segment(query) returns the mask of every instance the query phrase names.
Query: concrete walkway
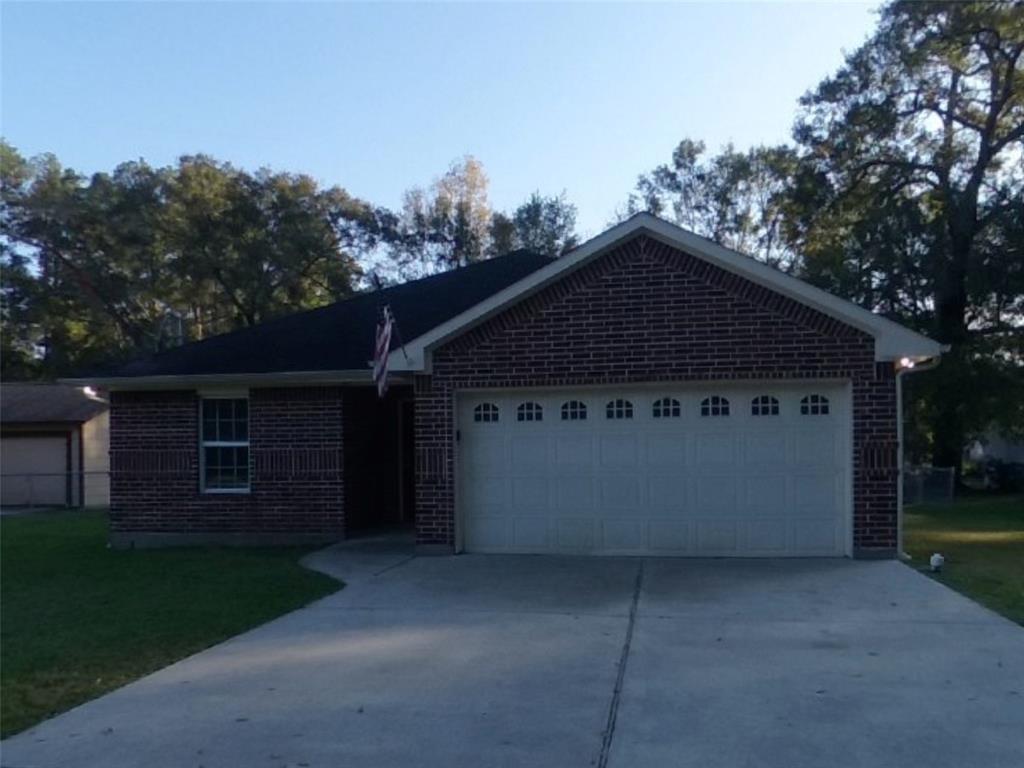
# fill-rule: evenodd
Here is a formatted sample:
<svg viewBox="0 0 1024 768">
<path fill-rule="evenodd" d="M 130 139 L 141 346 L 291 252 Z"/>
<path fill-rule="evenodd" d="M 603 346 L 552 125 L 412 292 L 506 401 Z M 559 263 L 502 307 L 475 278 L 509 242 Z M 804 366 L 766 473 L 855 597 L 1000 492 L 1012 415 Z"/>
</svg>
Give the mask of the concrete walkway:
<svg viewBox="0 0 1024 768">
<path fill-rule="evenodd" d="M 38 726 L 2 743 L 2 764 L 11 768 L 74 766 L 78 768 L 308 766 L 523 766 L 639 768 L 645 766 L 904 766 L 1024 766 L 1024 630 L 897 563 L 829 560 L 753 561 L 475 556 L 410 558 L 408 547 L 383 540 L 350 543 L 314 554 L 308 564 L 348 580 L 347 589 Z"/>
</svg>

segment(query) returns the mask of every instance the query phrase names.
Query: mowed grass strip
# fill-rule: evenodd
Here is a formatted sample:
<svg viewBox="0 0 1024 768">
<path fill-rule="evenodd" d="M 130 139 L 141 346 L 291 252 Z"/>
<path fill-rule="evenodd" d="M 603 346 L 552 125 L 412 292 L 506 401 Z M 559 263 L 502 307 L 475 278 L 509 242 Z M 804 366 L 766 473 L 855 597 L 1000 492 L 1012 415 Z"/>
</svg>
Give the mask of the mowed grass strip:
<svg viewBox="0 0 1024 768">
<path fill-rule="evenodd" d="M 961 500 L 951 505 L 933 505 L 907 508 L 905 516 L 905 548 L 912 557 L 911 566 L 928 572 L 928 560 L 933 553 L 939 552 L 947 559 L 942 573 L 932 574 L 936 579 L 1020 624 L 1024 624 L 1024 495 Z"/>
<path fill-rule="evenodd" d="M 247 549 L 203 548 L 122 551 L 106 549 L 106 516 L 98 512 L 71 512 L 0 518 L 0 730 L 4 737 L 339 589 L 339 581 L 301 567 L 297 562 L 307 549 Z"/>
</svg>

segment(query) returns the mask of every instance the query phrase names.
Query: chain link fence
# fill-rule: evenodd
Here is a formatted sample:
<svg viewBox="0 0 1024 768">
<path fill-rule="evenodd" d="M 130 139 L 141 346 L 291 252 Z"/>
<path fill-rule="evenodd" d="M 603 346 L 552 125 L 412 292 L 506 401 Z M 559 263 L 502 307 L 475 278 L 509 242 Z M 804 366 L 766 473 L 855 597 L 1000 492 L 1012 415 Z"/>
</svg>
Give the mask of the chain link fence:
<svg viewBox="0 0 1024 768">
<path fill-rule="evenodd" d="M 909 466 L 905 468 L 902 476 L 903 488 L 903 502 L 905 506 L 921 504 L 939 504 L 952 503 L 954 499 L 955 471 L 952 467 L 947 468 L 926 466 Z"/>
<path fill-rule="evenodd" d="M 109 471 L 73 472 L 0 473 L 0 507 L 4 512 L 48 508 L 77 508 L 109 505 Z"/>
</svg>

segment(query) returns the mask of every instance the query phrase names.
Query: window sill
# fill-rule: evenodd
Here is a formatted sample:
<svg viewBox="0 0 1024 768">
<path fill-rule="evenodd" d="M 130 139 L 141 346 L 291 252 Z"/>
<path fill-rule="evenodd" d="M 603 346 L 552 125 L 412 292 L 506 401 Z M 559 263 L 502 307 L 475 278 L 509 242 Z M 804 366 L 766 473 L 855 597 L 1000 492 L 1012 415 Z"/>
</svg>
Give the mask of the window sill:
<svg viewBox="0 0 1024 768">
<path fill-rule="evenodd" d="M 201 489 L 201 495 L 246 495 L 251 493 L 251 488 L 246 488 L 242 489 Z"/>
</svg>

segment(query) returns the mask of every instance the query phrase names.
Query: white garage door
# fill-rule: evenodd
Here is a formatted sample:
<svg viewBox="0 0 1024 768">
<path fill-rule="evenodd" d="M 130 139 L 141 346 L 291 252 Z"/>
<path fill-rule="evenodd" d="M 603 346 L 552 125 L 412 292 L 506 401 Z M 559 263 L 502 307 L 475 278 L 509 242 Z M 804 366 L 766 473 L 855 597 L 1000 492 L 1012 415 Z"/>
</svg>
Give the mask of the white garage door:
<svg viewBox="0 0 1024 768">
<path fill-rule="evenodd" d="M 67 503 L 67 436 L 62 434 L 51 436 L 9 436 L 0 440 L 0 501 L 3 506 L 42 505 L 62 505 Z"/>
<path fill-rule="evenodd" d="M 704 556 L 831 556 L 847 554 L 851 516 L 849 510 L 849 404 L 845 386 L 832 384 L 765 385 L 543 391 L 529 390 L 461 394 L 458 403 L 459 453 L 459 530 L 463 549 L 473 552 L 649 554 Z"/>
</svg>

